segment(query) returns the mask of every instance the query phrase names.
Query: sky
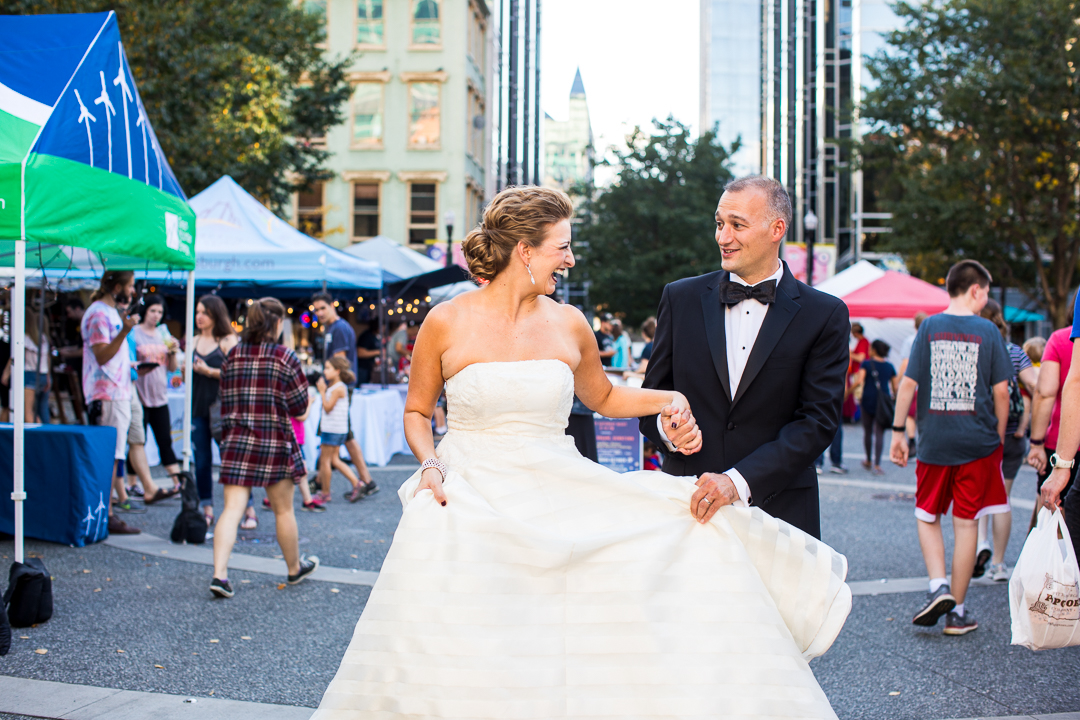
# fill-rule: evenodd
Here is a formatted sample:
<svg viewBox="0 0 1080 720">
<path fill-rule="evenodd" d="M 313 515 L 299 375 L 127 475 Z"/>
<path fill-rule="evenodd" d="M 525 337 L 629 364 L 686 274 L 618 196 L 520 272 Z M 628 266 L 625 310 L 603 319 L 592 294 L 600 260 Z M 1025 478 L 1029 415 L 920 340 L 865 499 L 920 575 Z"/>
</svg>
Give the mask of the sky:
<svg viewBox="0 0 1080 720">
<path fill-rule="evenodd" d="M 647 127 L 653 117 L 666 118 L 670 113 L 683 122 L 696 127 L 698 119 L 699 0 L 542 0 L 541 106 L 556 120 L 567 119 L 568 99 L 576 68 L 581 69 L 598 154 L 612 144 L 619 144 L 635 124 Z"/>
</svg>

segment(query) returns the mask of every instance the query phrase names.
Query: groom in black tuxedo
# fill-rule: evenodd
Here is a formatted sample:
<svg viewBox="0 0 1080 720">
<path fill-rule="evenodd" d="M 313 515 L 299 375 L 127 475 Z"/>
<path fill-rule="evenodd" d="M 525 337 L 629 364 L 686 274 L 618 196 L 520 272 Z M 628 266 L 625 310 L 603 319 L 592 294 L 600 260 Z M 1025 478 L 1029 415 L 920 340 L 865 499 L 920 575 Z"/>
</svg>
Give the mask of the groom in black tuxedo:
<svg viewBox="0 0 1080 720">
<path fill-rule="evenodd" d="M 716 239 L 722 254 L 722 270 L 668 284 L 661 298 L 652 353 L 643 387 L 679 391 L 687 397 L 703 437 L 702 450 L 690 456 L 669 452 L 661 469 L 676 476 L 700 476 L 690 507 L 695 517 L 706 522 L 722 504 L 750 503 L 820 539 L 819 499 L 815 461 L 833 440 L 840 420 L 848 362 L 849 315 L 846 306 L 838 299 L 815 290 L 795 279 L 779 257 L 780 244 L 791 223 L 791 202 L 782 185 L 764 176 L 751 176 L 728 183 L 716 211 Z M 662 426 L 658 415 L 640 419 L 641 432 L 650 440 L 673 451 L 685 429 Z"/>
</svg>

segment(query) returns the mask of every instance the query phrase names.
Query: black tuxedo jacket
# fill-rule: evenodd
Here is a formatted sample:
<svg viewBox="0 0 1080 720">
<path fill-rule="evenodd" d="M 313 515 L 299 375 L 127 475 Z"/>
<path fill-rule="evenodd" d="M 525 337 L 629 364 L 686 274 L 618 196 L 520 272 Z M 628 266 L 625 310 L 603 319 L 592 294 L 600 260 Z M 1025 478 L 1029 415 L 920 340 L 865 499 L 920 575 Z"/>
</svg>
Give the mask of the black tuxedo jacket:
<svg viewBox="0 0 1080 720">
<path fill-rule="evenodd" d="M 686 396 L 703 435 L 703 448 L 695 455 L 668 454 L 662 469 L 671 475 L 686 476 L 737 469 L 750 487 L 752 504 L 816 537 L 820 537 L 818 489 L 815 461 L 833 440 L 840 418 L 846 379 L 850 327 L 847 307 L 838 299 L 815 290 L 794 279 L 785 262 L 774 305 L 770 305 L 737 388 L 729 388 L 724 305 L 720 305 L 719 284 L 729 276 L 725 270 L 671 283 L 664 289 L 657 317 L 657 330 L 644 382 L 645 388 L 677 390 Z M 655 415 L 640 420 L 641 432 L 663 449 Z"/>
</svg>

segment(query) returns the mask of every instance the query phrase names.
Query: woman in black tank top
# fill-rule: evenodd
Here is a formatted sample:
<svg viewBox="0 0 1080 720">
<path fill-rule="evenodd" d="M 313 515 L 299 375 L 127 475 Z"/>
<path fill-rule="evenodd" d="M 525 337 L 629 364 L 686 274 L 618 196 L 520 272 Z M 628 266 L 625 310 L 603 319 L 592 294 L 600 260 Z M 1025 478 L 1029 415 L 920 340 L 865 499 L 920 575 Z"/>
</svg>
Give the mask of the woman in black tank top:
<svg viewBox="0 0 1080 720">
<path fill-rule="evenodd" d="M 225 304 L 218 296 L 208 295 L 201 298 L 196 306 L 195 321 L 197 332 L 194 339 L 194 351 L 192 390 L 192 444 L 194 453 L 195 475 L 202 508 L 209 526 L 213 523 L 212 439 L 210 418 L 211 407 L 218 399 L 220 371 L 228 354 L 239 341 L 233 330 Z M 253 508 L 249 508 L 249 513 L 254 514 Z"/>
</svg>

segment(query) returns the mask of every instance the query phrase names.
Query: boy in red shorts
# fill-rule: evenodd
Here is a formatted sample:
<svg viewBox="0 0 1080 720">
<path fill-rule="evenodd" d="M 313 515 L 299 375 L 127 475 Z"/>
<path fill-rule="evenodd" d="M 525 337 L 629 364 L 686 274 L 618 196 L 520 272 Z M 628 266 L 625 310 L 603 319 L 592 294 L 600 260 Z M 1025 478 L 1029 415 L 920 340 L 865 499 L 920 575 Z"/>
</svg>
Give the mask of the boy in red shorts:
<svg viewBox="0 0 1080 720">
<path fill-rule="evenodd" d="M 918 331 L 896 402 L 890 457 L 895 464 L 905 467 L 909 456 L 904 423 L 917 388 L 917 426 L 918 430 L 916 514 L 920 544 L 930 578 L 928 600 L 913 618 L 914 625 L 933 626 L 946 614 L 945 635 L 964 635 L 979 626 L 963 605 L 976 560 L 978 518 L 988 514 L 1010 511 L 1001 470 L 1003 440 L 1008 417 L 1009 398 L 1008 381 L 1014 370 L 1000 331 L 990 321 L 978 316 L 987 301 L 992 276 L 979 262 L 965 259 L 951 267 L 945 282 L 951 301 L 944 312 L 925 319 Z M 940 518 L 952 507 L 954 539 L 951 589 L 945 573 L 945 550 Z"/>
</svg>

